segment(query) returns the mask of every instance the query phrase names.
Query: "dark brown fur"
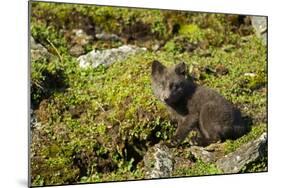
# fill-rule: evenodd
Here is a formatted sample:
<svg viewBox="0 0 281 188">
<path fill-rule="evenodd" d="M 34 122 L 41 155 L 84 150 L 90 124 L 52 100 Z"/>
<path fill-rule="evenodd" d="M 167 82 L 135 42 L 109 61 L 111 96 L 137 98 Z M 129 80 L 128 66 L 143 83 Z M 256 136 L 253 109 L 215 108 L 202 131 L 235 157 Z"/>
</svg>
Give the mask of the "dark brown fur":
<svg viewBox="0 0 281 188">
<path fill-rule="evenodd" d="M 247 132 L 247 129 L 241 117 L 241 112 L 237 109 L 228 101 L 225 98 L 215 91 L 206 87 L 199 86 L 192 81 L 186 78 L 186 66 L 183 62 L 172 67 L 168 68 L 157 61 L 152 62 L 152 86 L 154 93 L 161 101 L 165 103 L 171 115 L 171 117 L 177 121 L 178 125 L 176 132 L 171 141 L 171 145 L 175 145 L 181 143 L 186 137 L 191 130 L 197 130 L 200 134 L 199 140 L 197 140 L 199 145 L 208 145 L 212 143 L 229 139 L 235 139 L 241 136 Z"/>
</svg>

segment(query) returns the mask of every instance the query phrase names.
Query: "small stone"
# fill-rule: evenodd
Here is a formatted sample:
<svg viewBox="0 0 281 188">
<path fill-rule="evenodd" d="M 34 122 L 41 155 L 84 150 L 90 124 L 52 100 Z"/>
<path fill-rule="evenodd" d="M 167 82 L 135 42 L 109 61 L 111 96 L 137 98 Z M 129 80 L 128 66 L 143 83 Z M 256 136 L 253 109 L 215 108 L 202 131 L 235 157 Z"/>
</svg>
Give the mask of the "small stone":
<svg viewBox="0 0 281 188">
<path fill-rule="evenodd" d="M 159 50 L 160 49 L 160 45 L 158 44 L 156 44 L 152 46 L 152 50 L 155 51 Z"/>
<path fill-rule="evenodd" d="M 255 77 L 257 75 L 254 73 L 245 73 L 244 76 Z"/>
<path fill-rule="evenodd" d="M 216 66 L 215 70 L 218 76 L 219 75 L 225 75 L 229 73 L 229 72 L 228 68 L 221 64 L 220 64 Z"/>
<path fill-rule="evenodd" d="M 44 46 L 39 43 L 36 43 L 36 42 L 32 36 L 30 38 L 31 55 L 31 60 L 34 61 L 39 60 L 37 59 L 44 58 L 49 59 L 54 56 L 50 53 L 48 51 Z"/>
<path fill-rule="evenodd" d="M 74 44 L 82 46 L 88 44 L 92 39 L 93 41 L 93 37 L 92 36 L 87 34 L 84 30 L 80 29 L 74 29 L 70 32 L 69 37 L 71 45 L 72 44 Z"/>
<path fill-rule="evenodd" d="M 108 41 L 109 40 L 113 41 L 117 41 L 121 40 L 121 38 L 115 34 L 101 33 L 97 34 L 96 33 L 95 37 L 100 40 L 104 40 Z"/>
<path fill-rule="evenodd" d="M 200 159 L 204 162 L 207 163 L 216 161 L 219 156 L 220 156 L 219 152 L 214 151 L 210 152 L 209 150 L 208 152 L 206 148 L 197 146 L 192 146 L 190 147 L 190 151 L 194 156 L 195 158 Z"/>
<path fill-rule="evenodd" d="M 77 57 L 85 53 L 85 52 L 84 48 L 80 45 L 73 45 L 75 46 L 71 47 L 69 51 L 70 55 Z"/>
</svg>

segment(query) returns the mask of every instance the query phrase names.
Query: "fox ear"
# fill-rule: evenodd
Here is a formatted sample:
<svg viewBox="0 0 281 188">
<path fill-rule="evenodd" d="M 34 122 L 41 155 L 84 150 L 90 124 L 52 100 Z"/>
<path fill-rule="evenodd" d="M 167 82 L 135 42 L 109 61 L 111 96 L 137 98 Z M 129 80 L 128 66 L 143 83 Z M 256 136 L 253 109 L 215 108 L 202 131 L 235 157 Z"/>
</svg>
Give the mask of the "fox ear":
<svg viewBox="0 0 281 188">
<path fill-rule="evenodd" d="M 175 66 L 175 72 L 179 75 L 185 75 L 186 73 L 186 64 L 183 62 L 178 64 Z"/>
<path fill-rule="evenodd" d="M 156 73 L 160 74 L 163 73 L 163 72 L 166 67 L 158 61 L 156 60 L 155 59 L 152 63 L 152 75 L 155 75 Z"/>
</svg>

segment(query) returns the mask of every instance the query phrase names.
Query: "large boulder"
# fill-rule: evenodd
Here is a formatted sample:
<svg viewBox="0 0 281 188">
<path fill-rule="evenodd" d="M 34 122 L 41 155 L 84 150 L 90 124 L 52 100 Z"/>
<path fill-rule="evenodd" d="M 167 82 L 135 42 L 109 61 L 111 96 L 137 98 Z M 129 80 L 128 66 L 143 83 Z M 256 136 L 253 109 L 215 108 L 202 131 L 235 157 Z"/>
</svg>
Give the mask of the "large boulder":
<svg viewBox="0 0 281 188">
<path fill-rule="evenodd" d="M 205 163 L 213 164 L 217 165 L 215 166 L 224 173 L 239 173 L 246 169 L 251 168 L 251 165 L 261 160 L 267 156 L 267 135 L 268 134 L 264 133 L 257 139 L 249 142 L 243 145 L 235 151 L 229 154 L 225 155 L 224 152 L 224 143 L 216 143 L 206 147 L 192 146 L 183 150 L 186 153 L 190 153 L 189 157 L 195 157 L 191 160 L 175 154 L 174 148 L 169 148 L 164 144 L 159 143 L 148 149 L 144 157 L 144 161 L 146 174 L 146 178 L 162 178 L 171 177 L 174 170 L 180 167 L 191 168 L 191 166 L 192 160 L 195 160 L 199 159 Z M 268 169 L 262 169 L 262 171 L 266 171 Z"/>
<path fill-rule="evenodd" d="M 141 48 L 131 45 L 124 45 L 118 48 L 117 48 L 102 50 L 94 50 L 90 52 L 87 54 L 83 55 L 78 58 L 78 61 L 81 67 L 86 67 L 91 66 L 95 68 L 99 66 L 100 65 L 108 66 L 117 61 L 118 61 L 122 60 L 126 58 L 130 55 L 132 55 L 142 51 L 143 51 L 147 50 L 145 48 Z"/>
<path fill-rule="evenodd" d="M 153 178 L 164 178 L 171 177 L 171 174 L 173 170 L 174 162 L 171 150 L 165 145 L 163 144 L 156 144 L 148 150 L 144 157 L 144 161 L 146 172 L 146 178 L 150 179 Z"/>
<path fill-rule="evenodd" d="M 238 173 L 248 165 L 264 157 L 266 157 L 267 153 L 267 134 L 263 133 L 259 138 L 243 145 L 235 151 L 219 159 L 216 163 L 217 167 L 221 169 L 224 173 Z"/>
</svg>

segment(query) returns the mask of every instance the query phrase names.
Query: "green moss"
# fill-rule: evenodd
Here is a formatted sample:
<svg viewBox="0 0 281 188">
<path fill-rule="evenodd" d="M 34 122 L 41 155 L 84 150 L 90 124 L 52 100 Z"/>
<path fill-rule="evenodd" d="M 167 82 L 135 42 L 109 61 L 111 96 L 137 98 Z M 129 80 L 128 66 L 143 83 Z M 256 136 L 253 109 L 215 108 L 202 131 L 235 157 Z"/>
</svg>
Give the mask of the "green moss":
<svg viewBox="0 0 281 188">
<path fill-rule="evenodd" d="M 196 48 L 196 44 L 192 42 L 187 38 L 184 36 L 178 36 L 168 41 L 163 48 L 163 49 L 169 53 L 182 53 L 192 51 Z"/>
<path fill-rule="evenodd" d="M 267 128 L 265 124 L 260 124 L 262 125 L 257 125 L 253 127 L 251 131 L 246 135 L 236 140 L 230 140 L 226 141 L 225 146 L 225 154 L 227 154 L 234 151 L 240 147 L 242 145 L 252 140 L 254 140 L 258 138 L 262 133 L 266 132 Z"/>
<path fill-rule="evenodd" d="M 203 37 L 203 32 L 201 30 L 198 26 L 199 25 L 193 24 L 189 24 L 187 25 L 183 25 L 180 27 L 179 34 L 184 36 L 188 38 L 191 42 L 196 42 L 201 41 L 204 36 Z"/>
<path fill-rule="evenodd" d="M 173 41 L 169 41 L 165 44 L 164 49 L 167 51 L 171 51 L 169 52 L 177 51 L 181 50 L 180 51 L 182 50 L 178 48 L 180 46 L 176 46 L 178 45 Z"/>
<path fill-rule="evenodd" d="M 192 167 L 186 168 L 180 168 L 175 170 L 177 171 L 173 172 L 173 176 L 196 176 L 209 175 L 213 175 L 222 174 L 222 171 L 217 168 L 214 164 L 210 163 L 204 163 L 203 161 L 199 160 L 198 161 L 191 166 Z"/>
</svg>

